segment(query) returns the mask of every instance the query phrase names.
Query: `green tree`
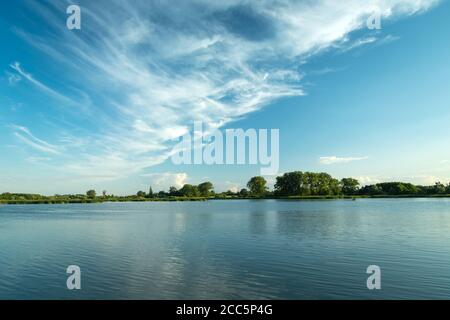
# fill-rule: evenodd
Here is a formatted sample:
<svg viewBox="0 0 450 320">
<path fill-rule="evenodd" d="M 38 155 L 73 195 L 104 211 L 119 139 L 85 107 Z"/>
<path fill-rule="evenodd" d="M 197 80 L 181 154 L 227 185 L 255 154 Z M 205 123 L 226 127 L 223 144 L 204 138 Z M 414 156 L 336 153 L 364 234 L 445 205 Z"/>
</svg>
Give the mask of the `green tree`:
<svg viewBox="0 0 450 320">
<path fill-rule="evenodd" d="M 167 195 L 167 193 L 163 191 L 159 191 L 158 194 L 158 198 L 165 198 Z"/>
<path fill-rule="evenodd" d="M 178 194 L 179 193 L 177 188 L 173 186 L 172 185 L 169 189 L 169 195 L 172 196 L 177 196 Z"/>
<path fill-rule="evenodd" d="M 240 190 L 239 195 L 242 197 L 248 197 L 249 195 L 249 191 L 245 188 L 244 188 Z"/>
<path fill-rule="evenodd" d="M 434 186 L 434 194 L 442 194 L 446 193 L 446 189 L 445 185 L 444 185 L 440 182 L 436 182 Z"/>
<path fill-rule="evenodd" d="M 255 176 L 257 177 L 253 177 L 248 181 L 247 186 L 249 189 L 251 194 L 257 196 L 261 196 L 265 194 L 267 190 L 267 185 L 266 187 L 267 182 L 264 178 L 260 176 Z"/>
<path fill-rule="evenodd" d="M 226 196 L 234 196 L 237 194 L 231 190 L 229 190 L 224 193 Z"/>
<path fill-rule="evenodd" d="M 341 187 L 338 180 L 325 173 L 319 173 L 295 171 L 293 172 L 286 173 L 282 176 L 276 178 L 275 191 L 275 195 L 290 196 L 298 196 L 321 195 L 338 195 L 341 191 Z"/>
<path fill-rule="evenodd" d="M 195 197 L 199 196 L 199 191 L 197 186 L 194 186 L 189 184 L 185 184 L 179 191 L 179 193 L 181 196 L 188 197 Z"/>
<path fill-rule="evenodd" d="M 342 179 L 341 179 L 340 183 L 342 190 L 343 194 L 348 195 L 353 195 L 357 193 L 359 185 L 359 181 L 353 178 L 344 178 Z"/>
<path fill-rule="evenodd" d="M 154 196 L 154 194 L 151 185 L 149 188 L 149 191 L 147 195 L 148 198 L 153 198 Z"/>
<path fill-rule="evenodd" d="M 138 191 L 137 193 L 137 197 L 138 197 L 142 198 L 146 196 L 146 193 L 143 191 Z"/>
<path fill-rule="evenodd" d="M 200 195 L 205 196 L 209 196 L 211 192 L 213 189 L 213 184 L 210 182 L 205 182 L 198 185 L 198 190 L 200 194 Z"/>
<path fill-rule="evenodd" d="M 96 198 L 96 191 L 94 190 L 90 190 L 86 192 L 87 197 L 92 199 Z"/>
<path fill-rule="evenodd" d="M 283 176 L 277 176 L 276 181 L 274 188 L 275 188 L 275 194 L 279 195 L 290 196 L 295 196 L 302 195 L 304 186 L 303 182 L 304 180 L 304 176 L 303 172 L 295 171 L 296 172 L 291 172 L 283 174 Z"/>
<path fill-rule="evenodd" d="M 359 194 L 364 195 L 368 195 L 372 196 L 377 195 L 381 195 L 383 194 L 383 190 L 377 185 L 366 185 L 359 190 Z"/>
</svg>

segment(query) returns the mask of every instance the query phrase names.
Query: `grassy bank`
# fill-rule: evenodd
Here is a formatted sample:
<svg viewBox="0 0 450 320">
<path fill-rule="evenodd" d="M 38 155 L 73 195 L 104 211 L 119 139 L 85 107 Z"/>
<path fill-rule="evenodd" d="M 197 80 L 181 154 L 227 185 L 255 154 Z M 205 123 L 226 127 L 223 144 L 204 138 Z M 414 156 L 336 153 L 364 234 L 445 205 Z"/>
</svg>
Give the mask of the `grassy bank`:
<svg viewBox="0 0 450 320">
<path fill-rule="evenodd" d="M 18 205 L 35 204 L 76 204 L 97 203 L 120 202 L 164 202 L 187 201 L 207 201 L 209 198 L 199 197 L 190 197 L 192 198 L 184 197 L 156 198 L 149 199 L 145 198 L 127 198 L 123 198 L 103 199 L 102 198 L 92 199 L 50 199 L 28 200 L 0 200 L 0 204 L 8 204 L 12 205 L 14 204 Z"/>
</svg>

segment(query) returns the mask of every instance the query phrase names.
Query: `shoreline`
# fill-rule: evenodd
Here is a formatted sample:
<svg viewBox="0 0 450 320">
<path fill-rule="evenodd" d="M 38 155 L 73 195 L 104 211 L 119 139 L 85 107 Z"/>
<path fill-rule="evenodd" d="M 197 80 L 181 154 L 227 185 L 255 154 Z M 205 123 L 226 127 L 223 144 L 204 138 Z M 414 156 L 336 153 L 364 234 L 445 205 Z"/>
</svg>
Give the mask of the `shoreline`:
<svg viewBox="0 0 450 320">
<path fill-rule="evenodd" d="M 82 204 L 105 203 L 146 202 L 184 202 L 226 200 L 280 200 L 303 201 L 316 201 L 339 200 L 352 200 L 354 201 L 360 199 L 384 199 L 427 198 L 450 198 L 450 194 L 436 194 L 434 195 L 385 195 L 363 196 L 359 195 L 351 196 L 347 195 L 337 196 L 302 196 L 258 197 L 180 197 L 158 198 L 128 198 L 104 199 L 100 198 L 96 199 L 67 199 L 63 200 L 55 199 L 31 200 L 0 200 L 0 205 L 33 205 L 56 204 Z"/>
</svg>

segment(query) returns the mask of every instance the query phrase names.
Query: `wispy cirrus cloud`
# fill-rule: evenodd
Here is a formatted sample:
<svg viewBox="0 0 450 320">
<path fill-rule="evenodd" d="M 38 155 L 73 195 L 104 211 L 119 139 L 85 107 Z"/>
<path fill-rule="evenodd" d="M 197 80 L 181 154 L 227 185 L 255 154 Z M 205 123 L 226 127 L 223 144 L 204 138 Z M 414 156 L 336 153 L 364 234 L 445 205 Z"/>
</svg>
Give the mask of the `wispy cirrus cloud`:
<svg viewBox="0 0 450 320">
<path fill-rule="evenodd" d="M 9 72 L 6 72 L 7 78 L 8 78 L 8 82 L 10 85 L 14 85 L 22 80 L 22 77 L 16 74 L 13 74 Z"/>
<path fill-rule="evenodd" d="M 378 38 L 374 36 L 369 36 L 371 37 L 361 38 L 356 40 L 350 44 L 346 46 L 343 47 L 343 52 L 346 52 L 354 49 L 368 44 L 375 43 L 378 39 Z"/>
<path fill-rule="evenodd" d="M 132 2 L 109 0 L 105 1 L 80 1 L 83 17 L 82 30 L 70 33 L 60 22 L 60 16 L 69 2 L 31 2 L 32 9 L 40 15 L 39 23 L 47 27 L 37 30 L 15 29 L 18 35 L 48 56 L 48 63 L 55 64 L 64 72 L 51 75 L 61 83 L 70 83 L 70 90 L 87 101 L 94 101 L 81 111 L 89 121 L 97 120 L 93 129 L 82 128 L 81 138 L 91 142 L 82 146 L 74 146 L 73 157 L 68 156 L 63 169 L 74 174 L 121 177 L 160 163 L 167 159 L 174 138 L 186 132 L 194 121 L 202 121 L 212 128 L 217 128 L 251 113 L 280 98 L 304 95 L 301 67 L 308 58 L 348 40 L 352 32 L 365 27 L 366 18 L 379 11 L 384 19 L 406 16 L 427 10 L 438 1 L 432 0 L 311 1 L 271 0 L 252 2 L 244 0 L 213 1 L 195 0 L 178 2 L 164 1 L 153 2 L 138 0 Z M 16 62 L 10 66 L 19 75 L 50 96 L 68 104 L 73 103 L 73 98 L 62 94 L 24 70 L 20 63 Z M 35 141 L 23 133 L 17 132 L 21 140 L 36 149 L 52 153 L 56 148 Z M 324 157 L 323 162 L 327 164 L 355 161 L 363 158 Z M 366 38 L 360 45 L 377 39 Z"/>
<path fill-rule="evenodd" d="M 10 126 L 15 130 L 14 135 L 20 140 L 27 145 L 38 151 L 51 154 L 60 154 L 60 152 L 56 146 L 38 138 L 31 133 L 28 128 L 22 126 L 12 125 Z"/>
<path fill-rule="evenodd" d="M 19 75 L 11 75 L 16 79 L 22 79 L 20 78 L 22 77 L 26 79 L 31 83 L 41 90 L 45 92 L 53 97 L 61 100 L 64 102 L 69 103 L 73 103 L 73 101 L 69 98 L 52 89 L 41 82 L 35 79 L 32 74 L 26 72 L 22 67 L 20 63 L 20 62 L 17 62 L 17 61 L 10 65 L 10 69 L 11 68 L 16 71 L 21 77 L 18 76 Z"/>
<path fill-rule="evenodd" d="M 331 156 L 327 156 L 325 157 L 320 157 L 319 159 L 319 163 L 326 165 L 336 164 L 343 163 L 349 163 L 351 162 L 365 160 L 369 158 L 367 156 L 361 157 L 343 157 Z"/>
</svg>

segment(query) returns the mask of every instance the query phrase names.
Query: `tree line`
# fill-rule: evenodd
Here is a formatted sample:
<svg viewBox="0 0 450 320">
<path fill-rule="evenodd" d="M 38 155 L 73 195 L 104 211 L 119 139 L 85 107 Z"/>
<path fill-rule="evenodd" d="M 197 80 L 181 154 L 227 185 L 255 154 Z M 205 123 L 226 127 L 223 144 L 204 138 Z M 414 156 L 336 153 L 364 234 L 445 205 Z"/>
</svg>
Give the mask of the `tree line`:
<svg viewBox="0 0 450 320">
<path fill-rule="evenodd" d="M 388 196 L 407 195 L 439 195 L 450 194 L 450 182 L 446 185 L 438 182 L 431 186 L 414 185 L 410 183 L 400 182 L 385 182 L 361 186 L 359 180 L 352 178 L 344 178 L 340 180 L 334 178 L 326 173 L 317 173 L 296 171 L 286 173 L 282 176 L 276 177 L 276 183 L 274 187 L 274 195 L 285 196 L 328 196 L 332 195 L 361 196 L 380 196 L 384 195 Z"/>
<path fill-rule="evenodd" d="M 43 202 L 53 203 L 70 202 L 132 201 L 144 201 L 148 199 L 182 199 L 241 198 L 262 198 L 332 196 L 400 196 L 404 195 L 417 196 L 440 195 L 450 195 L 450 183 L 445 185 L 439 182 L 429 186 L 414 185 L 410 183 L 400 182 L 386 182 L 361 186 L 359 180 L 352 178 L 344 178 L 339 180 L 326 173 L 320 173 L 296 171 L 287 173 L 277 177 L 273 190 L 269 190 L 266 178 L 259 176 L 252 177 L 244 188 L 239 191 L 229 191 L 218 193 L 214 192 L 214 184 L 208 181 L 196 185 L 186 184 L 179 189 L 173 186 L 166 191 L 153 192 L 152 186 L 148 191 L 138 191 L 135 195 L 121 196 L 109 195 L 105 189 L 99 196 L 95 190 L 88 190 L 85 194 L 44 196 L 37 194 L 5 193 L 0 194 L 0 201 L 8 201 L 12 203 L 21 201 L 38 203 Z"/>
<path fill-rule="evenodd" d="M 429 186 L 414 185 L 410 183 L 400 182 L 386 182 L 362 186 L 358 180 L 353 178 L 343 178 L 339 180 L 326 173 L 320 173 L 295 171 L 286 173 L 281 176 L 276 177 L 276 182 L 272 191 L 270 191 L 267 185 L 267 180 L 261 176 L 252 177 L 244 188 L 239 191 L 228 191 L 220 193 L 215 193 L 213 184 L 210 182 L 205 182 L 197 186 L 186 184 L 180 189 L 174 187 L 170 187 L 168 192 L 162 191 L 155 194 L 150 190 L 149 194 L 139 191 L 138 196 L 155 198 L 168 197 L 225 197 L 230 196 L 246 198 L 247 197 L 278 197 L 301 196 L 380 196 L 384 195 L 388 196 L 407 195 L 450 195 L 450 182 L 446 185 L 438 182 L 433 185 Z"/>
</svg>

